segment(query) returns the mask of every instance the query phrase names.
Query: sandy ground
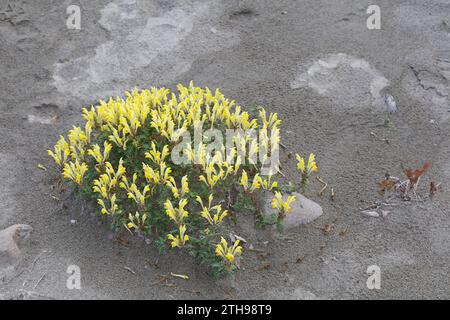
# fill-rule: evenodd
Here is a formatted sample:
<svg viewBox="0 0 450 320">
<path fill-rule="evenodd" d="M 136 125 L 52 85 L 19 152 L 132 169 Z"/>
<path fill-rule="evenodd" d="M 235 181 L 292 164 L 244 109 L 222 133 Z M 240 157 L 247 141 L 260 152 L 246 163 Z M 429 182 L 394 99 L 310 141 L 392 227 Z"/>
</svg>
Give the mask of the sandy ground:
<svg viewBox="0 0 450 320">
<path fill-rule="evenodd" d="M 29 223 L 35 230 L 14 275 L 0 285 L 0 298 L 129 299 L 175 299 L 258 298 L 311 299 L 450 298 L 450 198 L 447 191 L 450 174 L 450 0 L 423 0 L 375 1 L 381 8 L 381 30 L 368 30 L 366 9 L 373 1 L 330 0 L 186 1 L 151 0 L 77 1 L 81 8 L 81 31 L 66 28 L 66 9 L 73 1 L 37 0 L 11 0 L 12 10 L 4 11 L 6 0 L 0 0 L 0 230 L 14 223 Z M 245 106 L 256 103 L 278 113 L 283 120 L 283 141 L 290 151 L 303 153 L 316 152 L 322 176 L 336 191 L 336 201 L 316 196 L 320 185 L 314 184 L 305 195 L 323 205 L 324 215 L 314 222 L 283 235 L 248 228 L 248 217 L 242 217 L 245 234 L 255 246 L 270 253 L 264 260 L 253 252 L 247 252 L 234 281 L 215 281 L 188 256 L 173 254 L 161 257 L 151 244 L 124 234 L 118 237 L 90 213 L 89 204 L 71 196 L 60 203 L 52 199 L 50 187 L 56 172 L 36 169 L 38 163 L 51 167 L 46 151 L 61 134 L 78 121 L 81 108 L 111 95 L 119 95 L 129 88 L 187 83 L 192 78 L 197 85 L 222 88 L 225 94 Z M 429 181 L 443 182 L 443 190 L 432 201 L 398 203 L 385 218 L 366 217 L 359 211 L 379 198 L 375 183 L 387 173 L 401 175 L 400 165 L 419 166 L 428 158 L 434 164 L 421 183 L 419 193 L 426 194 Z M 392 118 L 392 126 L 385 127 L 381 96 L 386 89 L 396 98 L 399 111 Z M 190 275 L 190 281 L 177 280 L 177 288 L 154 285 L 159 275 L 171 272 Z M 82 290 L 67 290 L 68 265 L 79 265 L 82 278 Z M 368 290 L 366 268 L 377 264 L 381 269 L 381 290 Z M 294 162 L 283 154 L 283 169 L 291 179 L 298 179 L 294 173 Z M 333 223 L 335 230 L 326 236 L 319 228 Z M 370 132 L 389 140 L 389 144 L 376 139 Z"/>
</svg>

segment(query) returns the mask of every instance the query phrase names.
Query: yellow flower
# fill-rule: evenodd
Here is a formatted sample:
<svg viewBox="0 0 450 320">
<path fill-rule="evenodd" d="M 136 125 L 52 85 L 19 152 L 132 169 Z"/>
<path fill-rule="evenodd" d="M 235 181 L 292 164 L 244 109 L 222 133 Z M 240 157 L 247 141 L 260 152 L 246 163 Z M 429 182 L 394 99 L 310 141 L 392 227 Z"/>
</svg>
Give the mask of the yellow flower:
<svg viewBox="0 0 450 320">
<path fill-rule="evenodd" d="M 240 183 L 240 185 L 244 187 L 245 190 L 247 190 L 249 186 L 248 180 L 248 176 L 245 170 L 243 170 L 242 173 Z"/>
<path fill-rule="evenodd" d="M 98 165 L 103 165 L 108 159 L 110 152 L 112 149 L 112 145 L 106 141 L 104 143 L 104 148 L 102 153 L 98 144 L 94 144 L 91 149 L 88 150 L 88 155 L 91 155 L 96 161 Z"/>
<path fill-rule="evenodd" d="M 132 136 L 130 137 L 134 137 L 137 133 L 138 128 L 142 126 L 138 118 L 137 114 L 131 111 L 133 109 L 129 109 L 130 112 L 125 116 L 121 116 L 119 119 L 119 122 L 122 128 L 124 136 L 126 134 Z"/>
<path fill-rule="evenodd" d="M 175 122 L 171 119 L 167 121 L 167 126 L 166 130 L 161 130 L 161 135 L 171 142 L 177 142 L 182 135 L 187 131 L 187 122 L 183 122 L 182 126 L 178 128 L 175 128 Z"/>
<path fill-rule="evenodd" d="M 70 154 L 70 149 L 69 144 L 62 135 L 54 147 L 54 152 L 50 150 L 46 152 L 54 159 L 55 163 L 62 167 L 68 159 L 68 158 Z"/>
<path fill-rule="evenodd" d="M 84 132 L 80 127 L 75 127 L 69 131 L 68 136 L 70 147 L 71 155 L 72 159 L 76 159 L 81 160 L 84 158 L 85 150 L 90 140 L 91 128 L 89 123 L 86 123 L 86 127 Z"/>
<path fill-rule="evenodd" d="M 159 180 L 160 178 L 161 183 L 165 184 L 164 183 L 169 179 L 171 171 L 173 170 L 171 168 L 167 166 L 165 162 L 161 162 L 160 165 Z"/>
<path fill-rule="evenodd" d="M 103 125 L 104 119 L 101 115 L 97 112 L 98 110 L 92 106 L 90 110 L 88 110 L 85 108 L 82 109 L 82 117 L 90 124 L 92 128 L 100 127 Z"/>
<path fill-rule="evenodd" d="M 204 172 L 205 174 L 199 176 L 199 180 L 204 183 L 212 189 L 219 181 L 225 177 L 225 173 L 222 168 L 216 168 L 215 164 L 211 162 L 205 169 Z"/>
<path fill-rule="evenodd" d="M 290 206 L 296 199 L 297 198 L 293 195 L 287 197 L 286 201 L 284 201 L 281 193 L 277 191 L 276 190 L 274 197 L 271 202 L 272 208 L 277 209 L 281 214 L 289 213 L 293 210 Z"/>
<path fill-rule="evenodd" d="M 226 210 L 222 211 L 222 208 L 220 204 L 219 204 L 215 206 L 211 206 L 212 204 L 213 196 L 214 195 L 210 194 L 208 200 L 208 206 L 204 206 L 202 199 L 198 196 L 196 197 L 196 201 L 199 202 L 202 208 L 201 215 L 204 218 L 212 225 L 216 225 L 223 221 L 224 218 L 228 215 L 228 211 Z M 214 211 L 217 211 L 212 215 L 210 213 Z"/>
<path fill-rule="evenodd" d="M 147 219 L 147 214 L 145 213 L 141 215 L 139 212 L 136 212 L 133 216 L 130 212 L 128 217 L 129 221 L 126 225 L 127 228 L 130 229 L 134 228 L 137 229 L 141 229 L 141 230 L 145 229 L 145 223 Z"/>
<path fill-rule="evenodd" d="M 276 113 L 270 113 L 269 118 L 267 118 L 265 109 L 261 108 L 259 112 L 259 115 L 261 119 L 263 124 L 263 128 L 270 128 L 273 130 L 275 129 L 281 124 L 281 120 L 278 119 L 278 114 Z"/>
<path fill-rule="evenodd" d="M 122 157 L 119 162 L 117 171 L 115 171 L 110 162 L 105 162 L 105 173 L 100 175 L 99 179 L 95 179 L 93 182 L 94 186 L 93 187 L 93 191 L 101 194 L 102 198 L 108 199 L 110 191 L 114 189 L 117 185 L 120 179 L 125 173 L 127 169 L 123 165 L 123 160 Z"/>
<path fill-rule="evenodd" d="M 180 190 L 181 196 L 182 196 L 186 195 L 189 191 L 188 176 L 186 175 L 182 177 L 181 182 L 181 192 Z"/>
<path fill-rule="evenodd" d="M 254 176 L 252 183 L 250 184 L 248 180 L 248 176 L 245 170 L 243 170 L 242 173 L 240 183 L 241 187 L 242 185 L 245 191 L 247 191 L 252 192 L 257 189 L 261 188 L 261 187 L 263 184 L 263 180 L 258 173 Z"/>
<path fill-rule="evenodd" d="M 189 237 L 186 233 L 186 226 L 183 224 L 182 223 L 179 227 L 179 235 L 173 236 L 175 235 L 170 234 L 169 233 L 167 237 L 171 242 L 171 244 L 172 248 L 177 247 L 181 248 L 189 239 Z"/>
<path fill-rule="evenodd" d="M 251 191 L 253 191 L 260 188 L 262 184 L 262 179 L 259 175 L 258 172 L 254 177 L 252 184 L 252 186 L 250 188 Z"/>
<path fill-rule="evenodd" d="M 152 140 L 151 147 L 152 149 L 148 152 L 145 153 L 145 158 L 148 158 L 152 160 L 155 164 L 159 164 L 165 160 L 166 156 L 170 153 L 168 145 L 164 145 L 163 149 L 161 152 L 156 149 L 156 146 L 154 142 Z"/>
<path fill-rule="evenodd" d="M 154 171 L 151 167 L 144 163 L 142 163 L 143 167 L 144 175 L 148 183 L 158 184 L 160 179 L 158 173 Z"/>
<path fill-rule="evenodd" d="M 110 125 L 111 126 L 110 130 L 111 128 L 112 135 L 109 136 L 109 140 L 112 142 L 113 142 L 118 146 L 124 150 L 126 150 L 126 145 L 128 141 L 128 139 L 125 131 L 122 130 L 122 135 L 120 135 L 119 130 L 118 130 Z"/>
<path fill-rule="evenodd" d="M 312 172 L 317 172 L 318 168 L 315 159 L 315 155 L 312 153 L 310 153 L 307 165 L 305 163 L 305 159 L 300 156 L 301 155 L 296 154 L 296 158 L 298 162 L 297 164 L 297 168 L 301 173 L 301 174 L 305 176 L 309 176 Z"/>
<path fill-rule="evenodd" d="M 174 208 L 170 200 L 168 198 L 164 204 L 164 207 L 167 215 L 168 215 L 171 220 L 175 221 L 178 225 L 182 223 L 185 217 L 186 218 L 187 217 L 189 213 L 184 208 L 188 203 L 188 199 L 181 199 L 178 204 L 178 208 Z"/>
<path fill-rule="evenodd" d="M 150 190 L 150 187 L 147 185 L 146 184 L 142 191 L 139 190 L 136 184 L 133 183 L 130 187 L 128 191 L 128 198 L 133 199 L 139 206 L 144 207 L 145 207 L 145 203 L 146 195 Z"/>
<path fill-rule="evenodd" d="M 148 183 L 157 184 L 161 183 L 162 184 L 166 184 L 166 182 L 171 180 L 170 174 L 172 170 L 165 162 L 161 162 L 159 172 L 154 170 L 149 166 L 147 164 L 143 163 L 142 162 L 143 166 L 144 175 Z"/>
<path fill-rule="evenodd" d="M 238 245 L 241 243 L 237 239 L 233 245 L 229 247 L 227 242 L 222 236 L 221 239 L 221 243 L 216 245 L 216 247 L 215 251 L 216 255 L 222 257 L 225 261 L 227 264 L 234 262 L 236 257 L 240 256 L 242 252 L 242 247 Z"/>
<path fill-rule="evenodd" d="M 181 193 L 181 197 L 182 197 L 188 192 L 189 192 L 188 178 L 186 175 L 182 177 L 181 182 L 181 188 L 179 191 L 178 189 L 174 178 L 170 176 L 166 182 L 166 185 L 170 188 L 175 199 L 178 199 Z"/>
<path fill-rule="evenodd" d="M 205 170 L 207 165 L 206 160 L 206 144 L 201 143 L 197 146 L 196 147 L 194 151 L 189 143 L 184 150 L 183 148 L 183 153 L 189 161 L 190 161 L 201 166 L 203 170 Z"/>
<path fill-rule="evenodd" d="M 64 164 L 63 173 L 63 177 L 64 177 L 71 180 L 75 182 L 77 184 L 81 186 L 84 175 L 88 169 L 88 168 L 87 164 L 83 162 L 80 164 L 78 160 L 78 159 L 73 162 L 66 163 Z"/>
<path fill-rule="evenodd" d="M 177 199 L 179 198 L 179 194 L 178 189 L 176 185 L 175 179 L 172 177 L 170 177 L 166 183 L 166 187 L 167 186 L 170 188 L 175 199 Z"/>
<path fill-rule="evenodd" d="M 89 122 L 88 121 L 85 125 L 85 132 L 84 132 L 86 139 L 86 143 L 87 145 L 91 143 L 92 126 L 93 125 Z"/>
<path fill-rule="evenodd" d="M 106 206 L 105 202 L 101 199 L 97 199 L 97 203 L 102 207 L 101 212 L 103 214 L 113 215 L 117 213 L 120 213 L 119 207 L 116 202 L 117 199 L 116 194 L 114 194 L 110 197 L 109 202 L 109 206 Z"/>
<path fill-rule="evenodd" d="M 271 177 L 268 178 L 270 179 L 262 179 L 262 181 L 261 185 L 264 190 L 271 190 L 278 187 L 278 182 L 276 181 L 275 180 L 272 184 L 271 181 Z"/>
</svg>

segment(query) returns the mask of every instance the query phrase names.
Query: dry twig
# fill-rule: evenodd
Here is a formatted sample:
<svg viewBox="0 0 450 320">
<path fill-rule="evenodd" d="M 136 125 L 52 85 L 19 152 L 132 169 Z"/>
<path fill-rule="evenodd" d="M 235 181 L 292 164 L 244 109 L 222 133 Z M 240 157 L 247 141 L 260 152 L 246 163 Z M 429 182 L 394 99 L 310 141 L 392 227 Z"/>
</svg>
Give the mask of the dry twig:
<svg viewBox="0 0 450 320">
<path fill-rule="evenodd" d="M 324 191 L 325 191 L 328 186 L 328 185 L 324 180 L 323 181 L 321 177 L 317 176 L 316 178 L 322 185 L 322 187 L 318 194 L 320 195 L 318 196 L 323 196 Z"/>
</svg>

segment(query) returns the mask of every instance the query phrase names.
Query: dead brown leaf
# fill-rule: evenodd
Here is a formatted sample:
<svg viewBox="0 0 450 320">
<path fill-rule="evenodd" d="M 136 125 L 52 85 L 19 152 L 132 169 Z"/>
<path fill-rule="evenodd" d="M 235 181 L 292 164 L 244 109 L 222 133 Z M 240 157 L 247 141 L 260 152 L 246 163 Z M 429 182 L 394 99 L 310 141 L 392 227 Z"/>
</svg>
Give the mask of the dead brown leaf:
<svg viewBox="0 0 450 320">
<path fill-rule="evenodd" d="M 334 230 L 334 224 L 326 224 L 322 229 L 323 233 L 326 235 L 327 235 L 333 232 Z"/>
<path fill-rule="evenodd" d="M 377 183 L 378 187 L 378 190 L 379 194 L 384 195 L 386 191 L 390 191 L 391 190 L 397 185 L 398 181 L 397 180 L 389 179 L 391 178 L 387 175 L 386 179 L 383 180 Z"/>
<path fill-rule="evenodd" d="M 407 177 L 409 180 L 411 184 L 411 188 L 417 183 L 420 178 L 432 165 L 432 161 L 426 161 L 422 167 L 422 168 L 417 169 L 405 168 L 402 167 L 404 173 Z"/>
</svg>

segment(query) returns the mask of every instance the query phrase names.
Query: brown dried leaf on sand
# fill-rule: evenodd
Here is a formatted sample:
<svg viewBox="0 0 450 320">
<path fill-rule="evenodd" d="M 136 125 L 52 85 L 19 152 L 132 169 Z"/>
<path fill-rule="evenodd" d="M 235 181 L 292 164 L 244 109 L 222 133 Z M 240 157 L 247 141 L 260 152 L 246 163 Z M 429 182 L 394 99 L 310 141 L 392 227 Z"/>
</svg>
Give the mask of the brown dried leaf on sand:
<svg viewBox="0 0 450 320">
<path fill-rule="evenodd" d="M 410 184 L 410 188 L 415 188 L 418 183 L 421 176 L 431 167 L 432 163 L 432 161 L 426 161 L 422 167 L 422 168 L 417 169 L 405 168 L 402 167 L 404 173 L 407 177 L 409 180 Z"/>
<path fill-rule="evenodd" d="M 385 178 L 379 182 L 377 182 L 378 188 L 378 193 L 382 195 L 383 195 L 387 192 L 385 191 L 390 191 L 395 188 L 397 187 L 400 182 L 400 179 L 396 177 L 391 176 L 389 173 L 386 173 Z"/>
</svg>

